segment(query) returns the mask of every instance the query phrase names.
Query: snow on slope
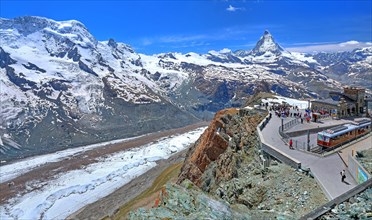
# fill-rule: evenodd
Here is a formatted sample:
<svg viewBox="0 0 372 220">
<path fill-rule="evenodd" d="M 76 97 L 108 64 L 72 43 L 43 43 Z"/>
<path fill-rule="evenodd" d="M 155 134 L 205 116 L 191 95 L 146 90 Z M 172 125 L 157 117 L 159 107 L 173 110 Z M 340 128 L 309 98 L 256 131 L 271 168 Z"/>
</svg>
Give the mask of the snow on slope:
<svg viewBox="0 0 372 220">
<path fill-rule="evenodd" d="M 74 155 L 77 155 L 86 151 L 101 147 L 107 146 L 108 145 L 120 143 L 124 143 L 130 140 L 143 137 L 144 136 L 138 136 L 136 137 L 116 140 L 95 144 L 85 146 L 81 147 L 68 149 L 66 150 L 58 151 L 54 153 L 37 156 L 31 157 L 8 165 L 4 165 L 0 166 L 1 175 L 0 184 L 6 182 L 24 174 L 36 168 L 52 162 L 57 162 L 68 158 Z"/>
<path fill-rule="evenodd" d="M 312 63 L 316 64 L 320 65 L 319 64 L 313 57 L 303 53 L 295 52 L 291 52 L 288 54 L 292 55 L 287 57 L 294 59 L 295 60 L 296 60 L 304 62 Z"/>
<path fill-rule="evenodd" d="M 9 79 L 8 70 L 1 68 L 0 73 L 1 96 L 6 98 L 1 100 L 4 106 L 1 110 L 0 124 L 7 128 L 6 122 L 19 118 L 23 108 L 33 112 L 38 107 L 49 109 L 56 105 L 50 100 L 55 100 L 59 97 L 64 105 L 65 110 L 69 112 L 96 113 L 98 108 L 103 107 L 104 98 L 103 93 L 104 84 L 101 79 L 106 78 L 108 85 L 113 91 L 117 90 L 117 97 L 129 102 L 140 104 L 161 101 L 160 97 L 151 90 L 160 90 L 156 84 L 139 73 L 142 68 L 140 64 L 140 56 L 125 44 L 107 41 L 103 42 L 98 42 L 81 23 L 73 20 L 59 22 L 39 17 L 23 17 L 14 19 L 0 19 L 0 33 L 1 48 L 15 62 L 7 65 L 15 70 L 13 79 Z M 28 80 L 29 83 L 22 84 L 22 80 Z M 56 83 L 63 86 L 58 89 Z M 19 126 L 19 123 L 14 122 L 14 126 Z"/>
<path fill-rule="evenodd" d="M 281 96 L 274 95 L 275 98 L 268 98 L 262 99 L 262 102 L 265 103 L 278 103 L 280 104 L 284 102 L 287 103 L 292 106 L 298 106 L 300 110 L 301 109 L 305 109 L 309 107 L 309 102 L 307 101 L 290 98 Z"/>
<path fill-rule="evenodd" d="M 156 161 L 169 158 L 171 155 L 184 149 L 199 138 L 205 128 L 200 128 L 184 134 L 162 139 L 157 142 L 140 147 L 117 153 L 110 156 L 100 158 L 99 162 L 90 165 L 81 169 L 67 172 L 58 176 L 47 182 L 31 182 L 27 183 L 28 193 L 11 199 L 4 205 L 0 206 L 0 219 L 63 219 L 86 205 L 96 201 L 106 196 L 127 183 L 131 180 L 147 171 L 156 165 Z M 44 162 L 52 162 L 56 158 L 43 157 Z M 20 166 L 18 162 L 5 167 L 9 169 Z M 77 151 L 69 151 L 64 157 Z"/>
</svg>

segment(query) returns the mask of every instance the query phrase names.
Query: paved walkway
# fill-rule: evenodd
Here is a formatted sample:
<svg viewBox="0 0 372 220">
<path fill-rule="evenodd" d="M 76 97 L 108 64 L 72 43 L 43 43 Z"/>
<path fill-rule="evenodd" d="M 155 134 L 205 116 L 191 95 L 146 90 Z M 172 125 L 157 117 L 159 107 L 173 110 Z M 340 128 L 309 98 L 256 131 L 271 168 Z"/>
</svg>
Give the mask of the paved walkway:
<svg viewBox="0 0 372 220">
<path fill-rule="evenodd" d="M 266 143 L 276 148 L 297 160 L 301 162 L 303 168 L 308 167 L 314 175 L 320 184 L 326 195 L 330 200 L 335 198 L 356 186 L 357 184 L 354 180 L 346 167 L 344 163 L 338 154 L 333 154 L 329 156 L 325 157 L 319 157 L 303 152 L 295 150 L 290 150 L 287 144 L 282 140 L 278 130 L 281 123 L 281 119 L 273 115 L 272 119 L 270 121 L 262 131 L 263 138 Z M 344 168 L 346 172 L 346 179 L 347 183 L 342 183 L 340 173 Z M 292 120 L 292 118 L 287 118 L 284 122 Z"/>
</svg>

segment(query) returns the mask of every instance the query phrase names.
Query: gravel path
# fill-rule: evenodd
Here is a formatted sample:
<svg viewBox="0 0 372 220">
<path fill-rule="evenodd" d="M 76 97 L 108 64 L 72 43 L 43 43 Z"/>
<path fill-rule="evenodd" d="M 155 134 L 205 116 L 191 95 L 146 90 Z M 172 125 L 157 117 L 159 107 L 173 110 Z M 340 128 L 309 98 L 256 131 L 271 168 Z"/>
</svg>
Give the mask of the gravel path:
<svg viewBox="0 0 372 220">
<path fill-rule="evenodd" d="M 16 178 L 0 184 L 0 205 L 4 204 L 8 200 L 17 195 L 22 195 L 22 193 L 26 191 L 26 183 L 30 181 L 36 181 L 52 179 L 59 174 L 78 169 L 82 167 L 96 162 L 99 157 L 132 148 L 142 146 L 157 140 L 163 137 L 166 137 L 171 135 L 180 134 L 190 131 L 203 126 L 207 126 L 208 122 L 201 122 L 199 123 L 180 128 L 164 131 L 153 133 L 121 143 L 109 145 L 83 152 L 80 154 L 72 156 L 69 158 L 58 162 L 48 163 L 25 174 Z M 7 184 L 11 182 L 15 183 L 10 188 Z"/>
</svg>

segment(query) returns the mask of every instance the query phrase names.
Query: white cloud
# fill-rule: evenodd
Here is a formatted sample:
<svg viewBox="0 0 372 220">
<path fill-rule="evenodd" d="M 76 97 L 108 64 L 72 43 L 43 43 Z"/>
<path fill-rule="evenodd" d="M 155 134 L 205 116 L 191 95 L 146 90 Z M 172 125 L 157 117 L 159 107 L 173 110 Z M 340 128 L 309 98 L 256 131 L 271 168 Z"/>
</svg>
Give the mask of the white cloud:
<svg viewBox="0 0 372 220">
<path fill-rule="evenodd" d="M 352 40 L 353 41 L 350 41 L 339 43 L 322 44 L 320 43 L 318 44 L 312 43 L 306 46 L 296 47 L 287 47 L 286 50 L 293 52 L 311 53 L 322 52 L 332 52 L 347 51 L 351 51 L 357 48 L 371 47 L 372 46 L 372 42 L 360 42 Z"/>
<path fill-rule="evenodd" d="M 342 47 L 346 47 L 350 45 L 357 45 L 360 43 L 357 41 L 351 40 L 353 41 L 349 41 L 342 43 L 338 44 Z"/>
<path fill-rule="evenodd" d="M 209 38 L 207 35 L 169 35 L 171 36 L 167 36 L 149 37 L 141 39 L 141 45 L 144 46 L 152 45 L 161 43 L 172 44 L 177 44 L 191 42 L 200 41 L 205 40 Z"/>
<path fill-rule="evenodd" d="M 226 48 L 223 49 L 218 52 L 221 53 L 229 53 L 232 51 L 230 49 Z"/>
<path fill-rule="evenodd" d="M 233 7 L 232 5 L 228 5 L 230 6 L 226 8 L 227 11 L 234 12 L 239 10 L 243 10 L 242 11 L 246 9 L 243 7 L 238 8 L 240 7 Z"/>
<path fill-rule="evenodd" d="M 210 44 L 211 43 L 200 41 L 202 42 L 196 41 L 195 42 L 191 42 L 183 43 L 175 45 L 168 46 L 166 47 L 174 48 L 172 49 L 177 48 L 189 48 L 200 47 L 209 46 Z M 161 46 L 164 47 L 165 47 L 165 46 Z"/>
<path fill-rule="evenodd" d="M 203 35 L 198 35 L 180 36 L 177 35 L 173 36 L 169 36 L 161 37 L 159 40 L 160 42 L 165 43 L 174 43 L 185 42 L 199 40 L 207 38 L 207 36 Z"/>
</svg>

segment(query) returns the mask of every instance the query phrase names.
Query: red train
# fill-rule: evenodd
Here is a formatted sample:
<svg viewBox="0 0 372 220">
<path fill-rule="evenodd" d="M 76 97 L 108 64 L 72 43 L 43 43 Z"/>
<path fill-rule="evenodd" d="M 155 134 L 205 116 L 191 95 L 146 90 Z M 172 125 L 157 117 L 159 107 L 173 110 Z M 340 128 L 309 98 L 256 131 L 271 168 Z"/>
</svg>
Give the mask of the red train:
<svg viewBox="0 0 372 220">
<path fill-rule="evenodd" d="M 321 132 L 318 132 L 317 138 L 317 142 L 318 146 L 329 148 L 336 147 L 351 141 L 370 132 L 371 130 L 371 120 L 366 118 L 364 119 L 357 119 L 353 122 L 349 124 L 345 124 L 340 126 L 334 127 Z"/>
</svg>

